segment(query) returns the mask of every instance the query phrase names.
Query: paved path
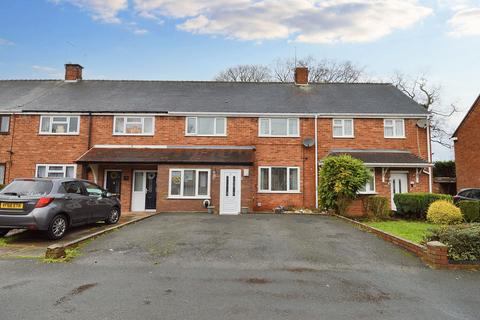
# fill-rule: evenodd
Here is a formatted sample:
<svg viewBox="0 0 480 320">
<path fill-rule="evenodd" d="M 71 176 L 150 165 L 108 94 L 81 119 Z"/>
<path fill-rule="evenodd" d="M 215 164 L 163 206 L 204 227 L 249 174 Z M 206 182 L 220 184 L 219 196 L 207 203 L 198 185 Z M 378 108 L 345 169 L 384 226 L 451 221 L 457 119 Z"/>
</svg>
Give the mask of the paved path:
<svg viewBox="0 0 480 320">
<path fill-rule="evenodd" d="M 480 273 L 460 271 L 441 271 L 428 269 L 415 257 L 398 248 L 333 217 L 254 215 L 232 217 L 186 214 L 156 216 L 97 239 L 84 249 L 84 255 L 68 264 L 45 264 L 29 261 L 0 261 L 0 298 L 2 318 L 11 319 L 282 319 L 478 319 L 480 314 Z"/>
</svg>

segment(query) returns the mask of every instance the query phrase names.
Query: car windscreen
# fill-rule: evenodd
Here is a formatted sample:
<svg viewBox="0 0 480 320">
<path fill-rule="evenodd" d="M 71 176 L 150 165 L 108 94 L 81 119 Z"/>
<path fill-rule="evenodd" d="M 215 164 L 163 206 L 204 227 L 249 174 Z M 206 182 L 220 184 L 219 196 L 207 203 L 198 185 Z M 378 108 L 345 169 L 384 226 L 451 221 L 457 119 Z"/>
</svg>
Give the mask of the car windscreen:
<svg viewBox="0 0 480 320">
<path fill-rule="evenodd" d="M 4 195 L 25 196 L 44 196 L 50 193 L 53 187 L 53 183 L 50 181 L 28 180 L 15 180 L 0 191 L 0 194 Z"/>
</svg>

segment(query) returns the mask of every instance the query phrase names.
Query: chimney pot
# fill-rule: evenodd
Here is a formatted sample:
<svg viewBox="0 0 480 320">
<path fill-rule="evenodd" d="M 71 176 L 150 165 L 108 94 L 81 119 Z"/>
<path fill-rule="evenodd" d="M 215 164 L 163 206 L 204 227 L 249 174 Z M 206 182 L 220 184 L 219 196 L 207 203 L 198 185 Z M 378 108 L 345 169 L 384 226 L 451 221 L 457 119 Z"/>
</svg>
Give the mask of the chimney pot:
<svg viewBox="0 0 480 320">
<path fill-rule="evenodd" d="M 82 80 L 82 71 L 83 67 L 81 65 L 77 64 L 65 64 L 65 81 L 75 81 Z"/>
<path fill-rule="evenodd" d="M 295 79 L 295 84 L 300 85 L 308 85 L 308 77 L 309 71 L 307 67 L 297 67 L 296 66 L 294 75 Z"/>
</svg>

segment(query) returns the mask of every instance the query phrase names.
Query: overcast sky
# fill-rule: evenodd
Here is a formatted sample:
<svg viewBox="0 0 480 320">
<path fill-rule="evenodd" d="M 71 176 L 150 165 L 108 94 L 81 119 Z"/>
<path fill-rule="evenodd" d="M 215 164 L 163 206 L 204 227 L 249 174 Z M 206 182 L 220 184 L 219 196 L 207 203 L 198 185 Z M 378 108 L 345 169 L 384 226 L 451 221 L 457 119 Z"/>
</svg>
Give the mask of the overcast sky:
<svg viewBox="0 0 480 320">
<path fill-rule="evenodd" d="M 388 80 L 396 70 L 414 76 L 424 74 L 434 83 L 441 86 L 442 102 L 446 106 L 454 102 L 463 111 L 451 119 L 449 125 L 453 130 L 480 92 L 480 0 L 437 0 L 427 1 L 405 0 L 35 0 L 1 0 L 0 5 L 0 79 L 63 78 L 63 63 L 70 62 L 82 64 L 85 68 L 84 77 L 88 79 L 140 79 L 211 80 L 221 69 L 238 64 L 271 64 L 275 59 L 294 57 L 295 47 L 299 56 L 312 56 L 318 59 L 350 60 L 364 67 L 372 79 Z M 435 159 L 448 159 L 454 156 L 452 151 L 434 147 Z"/>
</svg>

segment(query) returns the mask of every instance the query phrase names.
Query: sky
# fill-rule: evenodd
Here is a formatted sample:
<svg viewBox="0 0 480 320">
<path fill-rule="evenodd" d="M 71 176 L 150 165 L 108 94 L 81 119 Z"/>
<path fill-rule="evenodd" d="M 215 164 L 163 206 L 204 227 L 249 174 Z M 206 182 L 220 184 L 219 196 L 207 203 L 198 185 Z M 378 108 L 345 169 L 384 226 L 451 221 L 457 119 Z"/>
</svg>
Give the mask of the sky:
<svg viewBox="0 0 480 320">
<path fill-rule="evenodd" d="M 42 79 L 63 78 L 64 63 L 78 63 L 84 66 L 84 79 L 212 80 L 218 72 L 228 67 L 240 64 L 273 64 L 275 60 L 293 58 L 296 52 L 299 57 L 311 56 L 319 60 L 351 61 L 362 67 L 371 79 L 388 82 L 396 71 L 411 77 L 425 76 L 431 84 L 440 88 L 442 106 L 446 109 L 453 103 L 461 110 L 447 121 L 447 127 L 452 132 L 480 93 L 480 0 L 231 0 L 0 0 L 0 79 Z M 453 159 L 453 150 L 434 146 L 434 160 Z"/>
</svg>

